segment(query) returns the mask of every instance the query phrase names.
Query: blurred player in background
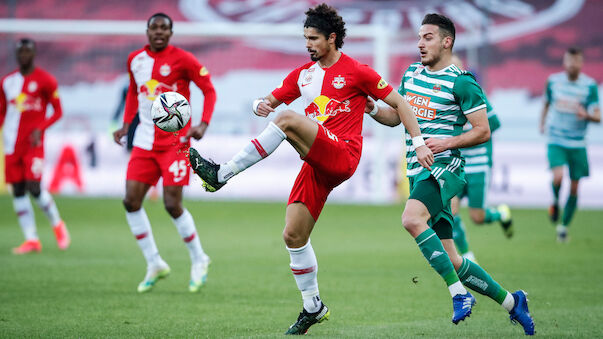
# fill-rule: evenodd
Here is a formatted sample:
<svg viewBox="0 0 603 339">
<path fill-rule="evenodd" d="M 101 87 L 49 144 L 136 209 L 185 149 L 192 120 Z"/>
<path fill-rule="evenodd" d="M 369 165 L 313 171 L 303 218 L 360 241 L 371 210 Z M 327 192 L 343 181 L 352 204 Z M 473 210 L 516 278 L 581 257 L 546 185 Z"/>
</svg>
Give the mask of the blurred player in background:
<svg viewBox="0 0 603 339">
<path fill-rule="evenodd" d="M 509 207 L 503 203 L 496 208 L 487 206 L 487 197 L 490 181 L 492 166 L 492 134 L 490 140 L 478 145 L 460 149 L 462 155 L 465 160 L 465 178 L 467 182 L 460 195 L 451 198 L 451 210 L 454 218 L 453 227 L 453 238 L 458 250 L 462 256 L 476 262 L 474 254 L 469 248 L 465 227 L 458 213 L 460 201 L 465 195 L 468 199 L 469 215 L 473 222 L 478 225 L 489 224 L 496 221 L 500 222 L 504 233 L 509 239 L 513 234 L 511 214 Z M 500 122 L 484 92 L 483 97 L 486 104 L 488 122 L 491 134 L 500 127 Z M 464 69 L 462 62 L 458 56 L 453 54 L 451 62 L 460 70 Z M 463 127 L 463 132 L 471 130 L 471 123 L 466 123 Z"/>
<path fill-rule="evenodd" d="M 62 112 L 56 79 L 46 71 L 34 65 L 36 46 L 33 40 L 26 38 L 17 41 L 16 54 L 19 69 L 2 78 L 0 89 L 0 127 L 3 131 L 5 159 L 5 181 L 12 185 L 14 208 L 26 240 L 23 244 L 12 250 L 15 255 L 41 251 L 41 244 L 37 235 L 35 218 L 30 200 L 26 192 L 33 196 L 38 205 L 44 212 L 53 227 L 59 249 L 64 250 L 70 246 L 70 237 L 51 195 L 41 187 L 44 155 L 44 131 L 62 117 Z M 52 105 L 54 112 L 51 117 L 46 117 L 46 110 L 49 103 Z"/>
<path fill-rule="evenodd" d="M 266 117 L 278 106 L 283 103 L 289 104 L 300 97 L 304 100 L 305 115 L 289 110 L 282 111 L 258 137 L 254 139 L 228 162 L 218 165 L 203 159 L 194 148 L 190 148 L 190 159 L 194 170 L 204 181 L 204 185 L 208 191 L 216 191 L 226 184 L 229 179 L 268 156 L 286 139 L 305 161 L 291 191 L 286 212 L 283 236 L 291 260 L 290 267 L 303 299 L 303 308 L 296 322 L 287 329 L 286 334 L 305 334 L 312 324 L 328 319 L 330 312 L 320 298 L 317 279 L 317 260 L 309 237 L 330 192 L 354 174 L 360 158 L 362 147 L 362 138 L 361 134 L 364 109 L 368 95 L 383 100 L 394 108 L 411 135 L 420 137 L 417 121 L 405 100 L 372 69 L 340 52 L 346 32 L 344 21 L 334 8 L 324 4 L 307 10 L 304 26 L 304 35 L 308 52 L 312 61 L 292 71 L 278 88 L 266 97 L 254 101 L 252 110 L 257 116 Z M 418 161 L 427 168 L 434 159 L 427 147 L 423 146 L 418 149 Z"/>
<path fill-rule="evenodd" d="M 127 221 L 142 251 L 147 263 L 147 274 L 138 287 L 138 292 L 146 292 L 152 289 L 157 280 L 166 277 L 170 272 L 170 268 L 160 256 L 155 242 L 147 215 L 142 205 L 146 193 L 162 176 L 164 205 L 189 250 L 192 263 L 189 290 L 196 293 L 206 280 L 210 259 L 203 251 L 192 216 L 182 205 L 182 193 L 184 185 L 188 185 L 190 172 L 186 162 L 186 151 L 190 145 L 190 137 L 197 139 L 202 138 L 210 121 L 216 100 L 216 94 L 207 69 L 197 61 L 192 54 L 169 44 L 173 23 L 170 17 L 162 13 L 157 13 L 150 17 L 147 23 L 147 35 L 149 44 L 139 50 L 132 52 L 128 59 L 128 68 L 130 83 L 126 100 L 123 127 L 114 132 L 114 141 L 122 145 L 122 137 L 126 136 L 130 125 L 137 111 L 139 111 L 140 123 L 136 130 L 126 176 L 126 195 L 123 201 L 126 211 Z M 191 80 L 202 90 L 204 97 L 204 107 L 200 125 L 192 127 L 190 122 L 179 132 L 172 133 L 164 132 L 155 126 L 150 115 L 151 105 L 156 96 L 166 91 L 177 91 L 189 100 L 190 94 L 189 84 Z"/>
<path fill-rule="evenodd" d="M 528 310 L 526 294 L 523 290 L 511 293 L 501 287 L 487 272 L 474 262 L 459 255 L 452 239 L 453 217 L 450 208 L 450 199 L 461 192 L 466 183 L 464 179 L 464 161 L 459 149 L 477 145 L 485 142 L 490 138 L 490 133 L 483 92 L 473 76 L 452 64 L 452 50 L 455 38 L 455 26 L 447 17 L 437 14 L 426 14 L 420 27 L 418 45 L 421 62 L 411 64 L 403 74 L 399 91 L 413 107 L 421 129 L 422 137 L 414 137 L 406 132 L 406 144 L 407 174 L 409 178 L 411 191 L 402 216 L 402 224 L 415 240 L 425 258 L 446 283 L 453 300 L 453 314 L 452 321 L 455 325 L 470 315 L 475 299 L 463 285 L 494 300 L 509 312 L 511 320 L 521 323 L 526 334 L 534 335 L 534 324 Z M 398 114 L 389 107 L 378 108 L 373 118 L 382 124 L 393 126 L 399 124 Z M 417 161 L 417 146 L 427 144 L 436 159 L 430 170 L 423 168 Z M 463 127 L 468 121 L 473 128 L 463 133 Z M 371 110 L 374 103 L 368 102 L 366 111 Z"/>
<path fill-rule="evenodd" d="M 595 80 L 580 72 L 583 65 L 583 52 L 577 48 L 569 48 L 564 55 L 563 64 L 565 71 L 553 74 L 549 77 L 546 85 L 545 102 L 541 115 L 540 124 L 540 132 L 544 133 L 548 113 L 548 148 L 547 152 L 549 164 L 553 174 L 552 187 L 554 198 L 553 204 L 549 207 L 549 216 L 554 225 L 559 222 L 559 194 L 563 177 L 564 165 L 568 166 L 571 183 L 569 196 L 566 202 L 561 222 L 556 226 L 557 238 L 559 242 L 568 242 L 568 228 L 577 207 L 578 188 L 580 179 L 589 175 L 589 169 L 585 142 L 586 129 L 589 122 L 600 123 L 601 117 L 598 95 L 598 87 Z"/>
</svg>

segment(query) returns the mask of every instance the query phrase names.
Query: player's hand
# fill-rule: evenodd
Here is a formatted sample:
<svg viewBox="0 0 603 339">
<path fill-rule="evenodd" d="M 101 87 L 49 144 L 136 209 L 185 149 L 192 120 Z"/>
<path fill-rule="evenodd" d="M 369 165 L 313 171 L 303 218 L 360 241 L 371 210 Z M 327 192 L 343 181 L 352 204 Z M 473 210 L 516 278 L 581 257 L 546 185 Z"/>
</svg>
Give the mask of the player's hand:
<svg viewBox="0 0 603 339">
<path fill-rule="evenodd" d="M 30 135 L 30 141 L 32 146 L 35 147 L 39 146 L 41 142 L 41 130 L 39 129 L 34 129 Z"/>
<path fill-rule="evenodd" d="M 371 98 L 367 98 L 367 101 L 365 105 L 364 113 L 368 114 L 369 113 L 374 109 L 375 105 L 375 103 Z"/>
<path fill-rule="evenodd" d="M 188 131 L 185 137 L 187 141 L 191 137 L 197 140 L 198 140 L 202 138 L 203 137 L 208 126 L 208 124 L 204 122 L 201 122 L 201 124 L 197 126 L 191 127 Z"/>
<path fill-rule="evenodd" d="M 578 105 L 577 111 L 576 114 L 578 119 L 583 120 L 587 120 L 589 116 L 586 110 L 582 105 Z"/>
<path fill-rule="evenodd" d="M 118 145 L 123 146 L 123 143 L 122 138 L 127 135 L 128 131 L 128 127 L 126 124 L 119 129 L 114 132 L 113 131 L 113 136 L 114 140 Z"/>
<path fill-rule="evenodd" d="M 254 113 L 258 116 L 262 117 L 266 117 L 271 113 L 276 111 L 269 105 L 269 104 L 267 100 L 263 100 L 258 104 L 257 109 Z"/>
<path fill-rule="evenodd" d="M 449 149 L 447 139 L 429 138 L 425 140 L 425 142 L 426 146 L 435 154 L 440 153 Z"/>
<path fill-rule="evenodd" d="M 418 162 L 425 168 L 430 171 L 431 171 L 431 166 L 434 162 L 434 157 L 432 151 L 426 146 L 421 146 L 415 149 L 417 157 Z M 429 140 L 431 139 L 426 139 Z"/>
</svg>

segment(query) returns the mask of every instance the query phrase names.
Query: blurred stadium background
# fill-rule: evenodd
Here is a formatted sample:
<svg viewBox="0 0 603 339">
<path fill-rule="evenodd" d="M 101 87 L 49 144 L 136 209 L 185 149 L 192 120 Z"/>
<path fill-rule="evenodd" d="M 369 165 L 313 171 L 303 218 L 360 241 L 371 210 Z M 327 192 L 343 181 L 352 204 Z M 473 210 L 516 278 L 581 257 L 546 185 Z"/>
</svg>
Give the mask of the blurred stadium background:
<svg viewBox="0 0 603 339">
<path fill-rule="evenodd" d="M 127 80 L 125 65 L 128 53 L 146 44 L 145 21 L 152 13 L 163 11 L 175 19 L 173 43 L 190 51 L 211 71 L 218 94 L 217 106 L 208 133 L 198 146 L 217 161 L 224 160 L 266 125 L 266 120 L 253 116 L 250 111 L 251 101 L 275 88 L 290 70 L 308 60 L 301 34 L 304 10 L 321 1 L 223 1 L 215 0 L 143 1 L 114 1 L 8 0 L 0 3 L 0 73 L 4 75 L 15 68 L 14 41 L 27 35 L 39 43 L 36 63 L 58 77 L 64 118 L 47 132 L 46 186 L 55 176 L 57 160 L 66 147 L 74 148 L 80 167 L 81 187 L 72 180 L 65 180 L 53 189 L 61 194 L 117 197 L 123 194 L 127 153 L 112 142 L 110 133 L 121 125 L 121 116 L 114 120 Z M 515 1 L 489 0 L 459 1 L 363 1 L 341 0 L 329 2 L 339 8 L 349 27 L 350 37 L 346 40 L 343 51 L 375 67 L 396 88 L 407 65 L 417 60 L 416 33 L 425 12 L 436 11 L 449 15 L 457 25 L 455 49 L 483 85 L 504 126 L 494 136 L 494 167 L 490 199 L 492 203 L 509 202 L 517 206 L 547 206 L 550 195 L 544 137 L 537 131 L 546 77 L 562 70 L 561 59 L 566 48 L 575 45 L 583 47 L 585 55 L 584 73 L 603 83 L 603 37 L 593 25 L 603 13 L 603 2 L 593 0 Z M 355 176 L 336 190 L 330 200 L 343 202 L 388 203 L 405 197 L 405 180 L 401 180 L 402 129 L 379 126 L 370 119 L 365 119 L 365 144 L 362 161 Z M 301 163 L 291 147 L 281 147 L 274 156 L 235 179 L 211 199 L 255 199 L 280 201 L 285 198 Z M 588 135 L 591 173 L 581 186 L 580 206 L 603 207 L 603 127 L 592 124 Z M 193 118 L 199 120 L 202 96 L 193 84 Z M 189 197 L 208 199 L 209 195 L 198 188 L 199 181 L 186 191 Z"/>
</svg>

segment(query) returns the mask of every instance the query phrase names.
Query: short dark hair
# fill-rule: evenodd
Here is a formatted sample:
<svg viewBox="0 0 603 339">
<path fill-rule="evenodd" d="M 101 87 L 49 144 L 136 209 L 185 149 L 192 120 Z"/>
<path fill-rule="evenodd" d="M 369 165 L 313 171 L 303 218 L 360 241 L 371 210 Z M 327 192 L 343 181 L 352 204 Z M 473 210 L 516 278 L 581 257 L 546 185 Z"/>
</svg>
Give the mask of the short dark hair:
<svg viewBox="0 0 603 339">
<path fill-rule="evenodd" d="M 306 15 L 306 19 L 304 23 L 304 27 L 311 27 L 316 29 L 326 37 L 328 37 L 332 33 L 336 33 L 335 45 L 337 49 L 341 48 L 345 42 L 343 40 L 346 35 L 345 23 L 340 15 L 339 17 L 336 9 L 323 3 L 313 8 L 308 9 L 305 13 Z"/>
<path fill-rule="evenodd" d="M 581 48 L 576 46 L 572 46 L 567 49 L 566 52 L 567 53 L 571 55 L 577 56 L 578 55 L 582 55 L 583 53 L 582 49 Z"/>
<path fill-rule="evenodd" d="M 171 31 L 173 28 L 173 22 L 171 18 L 166 14 L 162 12 L 159 12 L 154 14 L 150 17 L 149 18 L 147 22 L 147 28 L 150 27 L 151 21 L 155 18 L 160 17 L 168 20 L 170 29 Z"/>
<path fill-rule="evenodd" d="M 27 47 L 33 49 L 31 50 L 35 50 L 36 45 L 34 40 L 30 38 L 22 38 L 18 40 L 16 44 L 16 49 L 19 49 L 23 47 Z"/>
<path fill-rule="evenodd" d="M 454 44 L 455 38 L 455 27 L 453 22 L 447 17 L 443 15 L 435 13 L 426 14 L 422 22 L 422 25 L 428 24 L 435 25 L 439 27 L 440 33 L 443 36 L 448 36 L 452 37 L 452 44 L 451 49 Z"/>
</svg>

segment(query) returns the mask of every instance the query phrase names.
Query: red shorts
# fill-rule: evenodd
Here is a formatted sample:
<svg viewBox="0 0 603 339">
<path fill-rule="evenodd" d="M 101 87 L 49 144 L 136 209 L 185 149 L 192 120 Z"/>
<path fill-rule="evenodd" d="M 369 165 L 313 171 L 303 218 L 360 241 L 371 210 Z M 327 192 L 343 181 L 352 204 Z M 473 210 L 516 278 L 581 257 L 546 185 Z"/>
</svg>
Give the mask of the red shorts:
<svg viewBox="0 0 603 339">
<path fill-rule="evenodd" d="M 6 183 L 17 183 L 25 181 L 35 181 L 40 182 L 42 178 L 44 155 L 44 151 L 43 147 L 36 147 L 34 148 L 29 148 L 25 151 L 21 152 L 16 152 L 9 155 L 5 155 L 5 179 Z"/>
<path fill-rule="evenodd" d="M 318 133 L 314 142 L 304 160 L 305 161 L 296 179 L 287 204 L 300 202 L 305 204 L 316 222 L 329 194 L 334 188 L 352 176 L 357 168 L 360 158 L 362 145 L 360 137 L 353 140 L 344 140 L 340 139 L 323 126 L 319 125 Z"/>
<path fill-rule="evenodd" d="M 184 186 L 188 185 L 190 172 L 187 162 L 187 158 L 185 152 L 180 148 L 175 147 L 164 151 L 150 151 L 135 147 L 132 150 L 130 160 L 128 164 L 126 179 L 145 183 L 151 185 L 155 185 L 158 181 L 160 177 L 163 177 L 163 186 Z"/>
</svg>

